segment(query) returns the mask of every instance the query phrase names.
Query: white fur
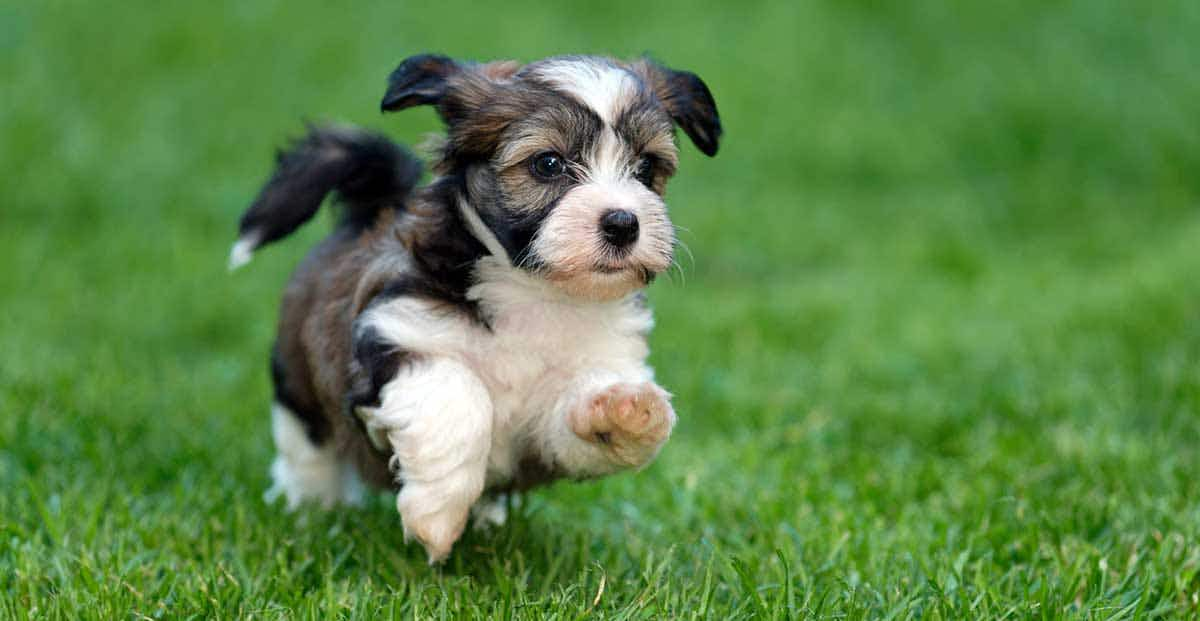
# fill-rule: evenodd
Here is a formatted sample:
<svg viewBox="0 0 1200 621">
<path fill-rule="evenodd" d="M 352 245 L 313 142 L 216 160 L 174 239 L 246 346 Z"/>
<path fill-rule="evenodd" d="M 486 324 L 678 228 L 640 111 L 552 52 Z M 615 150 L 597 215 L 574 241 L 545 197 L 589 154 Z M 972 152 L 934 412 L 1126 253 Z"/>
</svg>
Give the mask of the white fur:
<svg viewBox="0 0 1200 621">
<path fill-rule="evenodd" d="M 630 71 L 617 65 L 588 58 L 564 58 L 550 61 L 536 68 L 538 77 L 577 99 L 596 113 L 603 123 L 593 147 L 582 155 L 583 165 L 579 167 L 584 179 L 562 197 L 558 206 L 548 216 L 532 244 L 533 255 L 543 259 L 560 286 L 582 297 L 605 299 L 625 294 L 641 276 L 637 269 L 646 269 L 656 273 L 669 269 L 673 255 L 674 232 L 661 197 L 648 189 L 634 177 L 642 154 L 634 153 L 614 128 L 616 121 L 637 95 L 640 82 Z M 599 221 L 603 214 L 614 209 L 629 211 L 638 218 L 640 236 L 625 257 L 614 256 L 601 236 Z M 673 158 L 674 144 L 668 141 L 667 159 Z M 597 266 L 612 270 L 606 273 L 597 272 Z M 661 150 L 654 153 L 664 158 Z"/>
<path fill-rule="evenodd" d="M 406 529 L 426 546 L 431 562 L 445 558 L 486 485 L 502 485 L 513 479 L 522 459 L 535 454 L 550 470 L 581 478 L 608 474 L 622 467 L 599 444 L 581 439 L 571 428 L 568 416 L 606 389 L 620 383 L 638 384 L 652 380 L 645 337 L 653 324 L 649 310 L 630 293 L 640 287 L 639 272 L 623 269 L 609 273 L 596 272 L 593 262 L 600 255 L 598 221 L 607 209 L 627 209 L 637 215 L 644 231 L 626 261 L 657 272 L 669 267 L 673 235 L 661 198 L 632 179 L 632 156 L 611 127 L 637 88 L 636 78 L 618 66 L 568 59 L 545 67 L 540 75 L 596 111 L 606 126 L 595 150 L 585 155 L 588 181 L 567 195 L 532 243 L 539 256 L 584 283 L 576 292 L 596 295 L 572 296 L 562 287 L 511 266 L 505 250 L 469 204 L 459 199 L 459 209 L 474 235 L 493 254 L 476 263 L 476 284 L 467 292 L 487 321 L 486 327 L 418 298 L 402 297 L 373 307 L 359 320 L 358 329 L 373 328 L 383 339 L 415 355 L 417 362 L 402 369 L 381 391 L 381 407 L 359 409 L 372 438 L 386 437 L 394 452 L 395 465 L 403 484 L 397 503 Z M 502 522 L 504 505 L 490 502 L 476 509 L 478 523 Z"/>
<path fill-rule="evenodd" d="M 587 166 L 585 170 L 588 179 L 597 182 L 614 184 L 624 179 L 630 179 L 632 175 L 630 154 L 619 139 L 614 129 L 606 126 L 602 131 L 599 139 L 591 153 L 587 154 Z"/>
<path fill-rule="evenodd" d="M 491 330 L 416 298 L 398 298 L 369 310 L 361 323 L 374 327 L 385 340 L 430 360 L 449 360 L 481 382 L 492 404 L 492 448 L 488 460 L 488 482 L 506 481 L 512 474 L 523 451 L 532 442 L 545 442 L 547 454 L 570 473 L 584 477 L 607 472 L 602 452 L 572 435 L 561 414 L 575 401 L 617 381 L 634 382 L 650 381 L 654 375 L 644 361 L 649 351 L 644 338 L 654 323 L 649 310 L 630 297 L 608 302 L 590 302 L 571 297 L 542 280 L 489 256 L 478 263 L 479 283 L 468 292 L 488 318 Z M 370 427 L 378 418 L 377 411 L 390 409 L 388 395 L 401 393 L 390 388 L 411 381 L 407 372 L 385 386 L 381 410 L 362 409 Z M 448 421 L 452 424 L 463 424 L 467 411 Z M 440 436 L 429 440 L 441 444 Z"/>
<path fill-rule="evenodd" d="M 495 235 L 484 223 L 475 208 L 459 195 L 456 199 L 460 213 L 466 221 L 474 237 L 482 243 L 492 255 L 502 259 L 506 264 L 512 262 L 507 253 Z"/>
<path fill-rule="evenodd" d="M 236 270 L 250 262 L 253 257 L 253 253 L 258 243 L 257 237 L 245 237 L 237 240 L 231 248 L 228 260 L 228 270 L 232 271 Z"/>
<path fill-rule="evenodd" d="M 612 126 L 622 110 L 636 91 L 638 81 L 629 71 L 618 66 L 589 59 L 573 59 L 564 59 L 549 63 L 539 69 L 538 74 L 558 88 L 573 95 L 596 112 L 607 125 Z"/>
<path fill-rule="evenodd" d="M 660 273 L 670 267 L 673 253 L 674 233 L 663 200 L 643 185 L 631 179 L 620 181 L 588 182 L 571 189 L 562 197 L 557 208 L 550 213 L 530 245 L 535 254 L 554 267 L 582 269 L 587 271 L 586 278 L 594 282 L 620 275 L 607 275 L 593 272 L 595 257 L 602 256 L 604 243 L 599 233 L 598 223 L 605 212 L 614 209 L 628 210 L 638 218 L 640 231 L 637 241 L 622 260 L 624 264 L 639 265 Z"/>
<path fill-rule="evenodd" d="M 405 366 L 381 391 L 381 407 L 369 411 L 366 421 L 368 428 L 383 432 L 392 448 L 394 468 L 403 484 L 396 503 L 403 520 L 406 538 L 414 537 L 428 549 L 431 562 L 445 557 L 465 526 L 469 510 L 483 491 L 490 447 L 493 411 L 487 390 L 471 369 L 452 357 L 431 355 Z"/>
<path fill-rule="evenodd" d="M 551 63 L 539 69 L 539 75 L 561 90 L 572 95 L 595 112 L 604 124 L 599 140 L 593 152 L 588 155 L 589 162 L 586 170 L 590 178 L 597 181 L 616 181 L 631 175 L 629 158 L 614 129 L 617 118 L 631 101 L 637 90 L 637 79 L 628 71 L 620 67 L 587 59 L 566 59 Z"/>
<path fill-rule="evenodd" d="M 649 382 L 654 374 L 644 361 L 648 353 L 644 337 L 653 324 L 649 310 L 631 297 L 609 302 L 588 302 L 570 297 L 544 281 L 512 267 L 495 257 L 486 257 L 477 266 L 479 281 L 468 293 L 488 319 L 490 330 L 418 298 L 402 297 L 371 308 L 359 324 L 373 327 L 384 339 L 416 354 L 419 362 L 401 371 L 381 392 L 381 407 L 359 410 L 369 429 L 384 430 L 396 453 L 397 468 L 404 483 L 398 502 L 406 528 L 425 544 L 433 561 L 444 557 L 462 529 L 469 507 L 477 501 L 486 483 L 500 484 L 511 480 L 523 455 L 540 454 L 547 464 L 579 478 L 607 474 L 620 468 L 596 445 L 582 440 L 569 429 L 566 413 L 607 386 L 620 382 Z"/>
<path fill-rule="evenodd" d="M 508 494 L 498 494 L 500 495 L 480 499 L 471 509 L 472 523 L 475 530 L 483 531 L 502 526 L 506 523 L 508 515 L 507 503 L 509 499 Z"/>
<path fill-rule="evenodd" d="M 271 467 L 273 485 L 264 495 L 266 502 L 273 502 L 282 495 L 286 498 L 288 510 L 293 510 L 305 501 L 314 501 L 327 508 L 340 504 L 360 505 L 363 499 L 364 486 L 352 465 L 339 460 L 332 442 L 319 447 L 313 445 L 296 415 L 281 404 L 273 403 L 271 411 L 273 436 L 278 453 Z"/>
</svg>

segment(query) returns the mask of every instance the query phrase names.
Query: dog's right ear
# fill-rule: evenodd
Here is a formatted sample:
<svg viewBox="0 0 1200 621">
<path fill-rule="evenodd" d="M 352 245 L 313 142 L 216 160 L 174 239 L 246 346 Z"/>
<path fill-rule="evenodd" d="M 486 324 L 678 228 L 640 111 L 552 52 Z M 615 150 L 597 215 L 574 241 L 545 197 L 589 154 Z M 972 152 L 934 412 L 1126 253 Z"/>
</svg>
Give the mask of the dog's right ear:
<svg viewBox="0 0 1200 621">
<path fill-rule="evenodd" d="M 674 121 L 703 153 L 711 157 L 717 153 L 722 129 L 715 102 L 706 84 L 695 73 L 670 69 L 646 58 L 631 62 L 630 69 L 643 79 L 667 110 Z"/>
<path fill-rule="evenodd" d="M 389 76 L 387 90 L 381 102 L 381 110 L 386 112 L 402 110 L 418 105 L 439 104 L 446 95 L 448 80 L 463 70 L 462 65 L 447 56 L 432 54 L 423 54 L 406 58 Z"/>
</svg>

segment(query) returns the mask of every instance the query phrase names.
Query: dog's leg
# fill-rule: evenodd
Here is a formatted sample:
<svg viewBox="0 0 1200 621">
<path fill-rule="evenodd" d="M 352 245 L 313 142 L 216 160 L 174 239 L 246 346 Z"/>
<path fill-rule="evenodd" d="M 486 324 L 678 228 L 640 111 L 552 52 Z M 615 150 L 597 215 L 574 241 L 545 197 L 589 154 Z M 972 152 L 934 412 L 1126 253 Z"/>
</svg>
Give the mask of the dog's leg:
<svg viewBox="0 0 1200 621">
<path fill-rule="evenodd" d="M 641 467 L 651 462 L 669 436 L 675 422 L 676 416 L 670 404 L 670 394 L 651 381 L 639 382 L 618 382 L 582 396 L 567 413 L 567 422 L 572 432 L 580 439 L 599 446 L 613 462 L 622 467 Z"/>
<path fill-rule="evenodd" d="M 431 563 L 443 560 L 462 533 L 471 508 L 480 497 L 483 490 L 490 447 L 493 408 L 489 393 L 481 381 L 463 364 L 444 358 L 419 359 L 401 370 L 381 391 L 380 407 L 359 409 L 372 435 L 385 437 L 393 452 L 393 466 L 402 485 L 397 501 L 406 538 L 415 538 L 425 547 Z"/>
<path fill-rule="evenodd" d="M 509 494 L 502 494 L 489 495 L 480 499 L 471 509 L 472 525 L 475 531 L 485 531 L 502 526 L 506 523 L 508 515 L 508 508 Z"/>
<path fill-rule="evenodd" d="M 676 420 L 676 415 L 670 403 L 670 394 L 653 382 L 648 369 L 632 369 L 624 373 L 594 373 L 576 379 L 558 399 L 550 417 L 543 421 L 540 436 L 545 454 L 554 456 L 554 460 L 574 472 L 584 472 L 599 476 L 624 469 L 642 467 L 651 462 L 668 438 Z"/>
<path fill-rule="evenodd" d="M 276 402 L 272 406 L 272 431 L 278 454 L 271 467 L 273 484 L 264 497 L 270 503 L 283 495 L 286 499 L 288 509 L 293 510 L 305 501 L 314 501 L 328 509 L 339 503 L 355 505 L 361 504 L 364 492 L 364 487 L 352 465 L 339 459 L 331 441 L 319 446 L 311 441 L 298 417 L 286 407 Z"/>
</svg>

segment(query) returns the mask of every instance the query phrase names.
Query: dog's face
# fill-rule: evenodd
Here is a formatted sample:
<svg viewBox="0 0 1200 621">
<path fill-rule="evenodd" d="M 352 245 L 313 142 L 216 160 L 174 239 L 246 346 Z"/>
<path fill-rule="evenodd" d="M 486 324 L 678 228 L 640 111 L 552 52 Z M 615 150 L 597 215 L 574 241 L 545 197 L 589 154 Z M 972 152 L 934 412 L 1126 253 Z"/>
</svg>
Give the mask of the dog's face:
<svg viewBox="0 0 1200 621">
<path fill-rule="evenodd" d="M 666 182 L 675 173 L 678 157 L 673 128 L 677 123 L 707 156 L 716 153 L 721 128 L 715 104 L 705 84 L 694 74 L 667 69 L 646 60 L 625 63 L 598 57 L 555 57 L 523 66 L 507 61 L 477 65 L 460 63 L 445 57 L 426 55 L 409 58 L 392 74 L 382 109 L 395 110 L 432 103 L 449 128 L 438 172 L 462 176 L 470 205 L 517 266 L 541 277 L 573 296 L 599 300 L 618 298 L 644 286 L 671 265 L 675 236 L 663 199 Z"/>
</svg>

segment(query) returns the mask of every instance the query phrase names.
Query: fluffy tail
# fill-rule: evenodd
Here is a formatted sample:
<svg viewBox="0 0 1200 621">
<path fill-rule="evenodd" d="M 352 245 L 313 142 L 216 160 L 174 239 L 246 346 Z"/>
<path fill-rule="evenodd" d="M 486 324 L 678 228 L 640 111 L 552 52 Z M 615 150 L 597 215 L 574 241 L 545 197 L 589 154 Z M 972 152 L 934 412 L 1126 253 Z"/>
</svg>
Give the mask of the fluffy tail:
<svg viewBox="0 0 1200 621">
<path fill-rule="evenodd" d="M 309 127 L 309 134 L 278 154 L 276 170 L 240 220 L 239 236 L 230 253 L 229 269 L 235 269 L 249 262 L 255 250 L 288 235 L 312 217 L 330 192 L 335 192 L 343 209 L 339 226 L 364 228 L 372 223 L 381 210 L 400 208 L 421 175 L 421 163 L 407 151 L 384 136 L 356 128 L 338 127 Z"/>
</svg>

